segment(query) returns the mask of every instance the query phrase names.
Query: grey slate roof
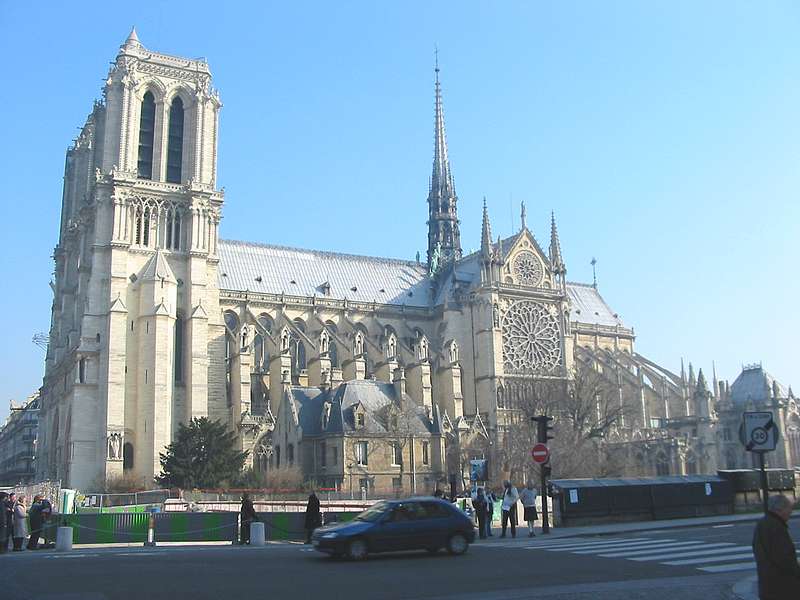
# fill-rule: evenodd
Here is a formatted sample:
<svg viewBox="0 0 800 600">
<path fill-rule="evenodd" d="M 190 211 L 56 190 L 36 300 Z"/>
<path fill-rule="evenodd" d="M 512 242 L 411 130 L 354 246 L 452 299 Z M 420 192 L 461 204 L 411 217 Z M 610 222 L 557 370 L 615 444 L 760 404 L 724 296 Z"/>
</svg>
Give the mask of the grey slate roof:
<svg viewBox="0 0 800 600">
<path fill-rule="evenodd" d="M 313 436 L 325 433 L 351 433 L 378 434 L 387 433 L 387 409 L 391 406 L 400 406 L 393 384 L 384 382 L 369 380 L 353 380 L 340 384 L 334 391 L 308 387 L 292 386 L 289 392 L 290 396 L 289 401 L 294 403 L 298 413 L 298 420 L 304 436 Z M 440 428 L 438 413 L 428 418 L 423 407 L 417 405 L 406 395 L 402 402 L 403 420 L 400 427 L 416 434 L 424 434 L 438 432 Z M 359 404 L 365 408 L 365 426 L 361 429 L 355 429 L 354 408 Z M 326 401 L 331 401 L 331 412 L 327 426 L 323 431 L 322 424 L 323 407 Z"/>
<path fill-rule="evenodd" d="M 736 405 L 742 405 L 746 404 L 751 400 L 755 403 L 761 403 L 769 401 L 772 396 L 772 389 L 775 378 L 760 366 L 744 368 L 731 386 L 730 397 L 731 402 Z M 786 398 L 788 394 L 787 390 L 783 385 L 778 382 L 778 394 L 780 398 Z"/>
<path fill-rule="evenodd" d="M 567 282 L 567 291 L 572 309 L 570 321 L 612 327 L 617 326 L 624 327 L 622 320 L 608 305 L 593 285 L 571 282 Z"/>
<path fill-rule="evenodd" d="M 309 297 L 313 296 L 416 307 L 427 307 L 453 298 L 452 276 L 448 274 L 435 299 L 431 298 L 432 285 L 425 265 L 410 261 L 353 255 L 226 240 L 220 240 L 218 250 L 220 259 L 219 270 L 219 285 L 221 290 L 246 291 Z M 571 321 L 606 326 L 624 326 L 622 321 L 606 303 L 597 290 L 591 285 L 567 282 L 567 291 L 572 304 Z M 454 265 L 456 281 L 464 283 L 477 282 L 480 277 L 480 257 L 477 252 L 463 258 Z M 504 250 L 511 247 L 519 233 L 503 241 Z M 323 286 L 327 282 L 330 286 L 329 295 L 324 294 Z"/>
<path fill-rule="evenodd" d="M 315 296 L 366 302 L 420 307 L 429 306 L 431 286 L 426 266 L 412 261 L 371 257 L 226 240 L 220 240 L 218 250 L 220 259 L 219 284 L 221 290 L 244 291 L 311 297 Z M 330 286 L 329 295 L 323 291 L 325 282 Z"/>
</svg>

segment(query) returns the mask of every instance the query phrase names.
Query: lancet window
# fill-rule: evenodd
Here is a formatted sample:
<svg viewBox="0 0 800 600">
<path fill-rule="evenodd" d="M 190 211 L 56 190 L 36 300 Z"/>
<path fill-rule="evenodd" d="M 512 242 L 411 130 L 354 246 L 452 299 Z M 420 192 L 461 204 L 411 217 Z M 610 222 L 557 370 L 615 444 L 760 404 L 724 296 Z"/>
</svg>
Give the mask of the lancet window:
<svg viewBox="0 0 800 600">
<path fill-rule="evenodd" d="M 169 113 L 168 147 L 167 154 L 167 166 L 166 181 L 173 183 L 181 183 L 182 177 L 182 155 L 184 124 L 184 109 L 183 102 L 180 97 L 175 97 L 171 105 Z"/>
<path fill-rule="evenodd" d="M 152 92 L 146 92 L 142 101 L 140 113 L 139 139 L 138 152 L 137 174 L 140 179 L 152 179 L 153 154 L 155 125 L 155 102 Z"/>
</svg>

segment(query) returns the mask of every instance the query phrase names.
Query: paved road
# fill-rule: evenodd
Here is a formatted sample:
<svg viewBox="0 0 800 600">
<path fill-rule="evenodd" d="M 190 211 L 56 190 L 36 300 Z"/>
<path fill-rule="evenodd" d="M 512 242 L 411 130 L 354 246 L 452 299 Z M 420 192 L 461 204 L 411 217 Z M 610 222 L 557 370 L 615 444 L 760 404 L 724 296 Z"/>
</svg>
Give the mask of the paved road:
<svg viewBox="0 0 800 600">
<path fill-rule="evenodd" d="M 227 599 L 240 595 L 283 598 L 335 598 L 387 600 L 421 598 L 483 600 L 516 600 L 545 597 L 560 600 L 648 599 L 721 600 L 730 598 L 731 585 L 754 572 L 748 550 L 753 523 L 724 526 L 665 530 L 635 534 L 557 539 L 507 539 L 475 544 L 464 557 L 418 553 L 377 556 L 361 563 L 333 560 L 299 544 L 276 544 L 261 548 L 223 546 L 86 550 L 63 554 L 42 552 L 0 556 L 0 598 L 47 600 L 166 599 Z M 793 537 L 800 538 L 800 523 L 792 523 Z"/>
</svg>

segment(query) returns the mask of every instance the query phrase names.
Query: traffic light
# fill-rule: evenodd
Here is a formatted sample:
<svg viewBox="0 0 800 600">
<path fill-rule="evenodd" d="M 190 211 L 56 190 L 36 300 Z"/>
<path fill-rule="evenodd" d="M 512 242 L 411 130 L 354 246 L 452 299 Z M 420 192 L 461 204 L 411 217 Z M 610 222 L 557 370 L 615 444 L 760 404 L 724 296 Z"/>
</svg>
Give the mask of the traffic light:
<svg viewBox="0 0 800 600">
<path fill-rule="evenodd" d="M 540 415 L 532 418 L 537 424 L 537 442 L 540 443 L 547 444 L 548 441 L 553 438 L 552 432 L 553 428 L 550 424 L 554 417 Z"/>
<path fill-rule="evenodd" d="M 542 465 L 542 475 L 545 477 L 550 477 L 552 472 L 552 467 L 549 465 Z"/>
</svg>

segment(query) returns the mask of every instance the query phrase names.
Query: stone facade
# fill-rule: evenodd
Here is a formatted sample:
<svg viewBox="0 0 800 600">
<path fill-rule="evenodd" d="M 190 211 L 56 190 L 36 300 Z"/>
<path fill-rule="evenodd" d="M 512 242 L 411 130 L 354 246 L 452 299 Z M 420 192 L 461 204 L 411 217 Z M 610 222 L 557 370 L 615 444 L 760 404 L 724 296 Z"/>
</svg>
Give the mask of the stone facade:
<svg viewBox="0 0 800 600">
<path fill-rule="evenodd" d="M 250 450 L 249 466 L 266 471 L 291 462 L 312 479 L 353 490 L 366 486 L 416 491 L 461 471 L 465 459 L 485 457 L 496 474 L 505 469 L 501 443 L 533 381 L 568 382 L 583 368 L 599 373 L 625 396 L 636 398 L 639 408 L 611 431 L 607 441 L 636 456 L 647 472 L 713 471 L 732 450 L 721 433 L 730 429 L 741 406 L 728 403 L 727 386 L 715 380 L 710 390 L 692 373 L 674 374 L 635 352 L 635 334 L 600 296 L 596 284 L 568 283 L 555 218 L 551 219 L 548 248 L 541 247 L 522 214 L 520 230 L 508 239 L 492 239 L 488 208 L 484 205 L 480 251 L 462 255 L 454 178 L 448 158 L 438 67 L 435 88 L 435 152 L 428 196 L 428 253 L 426 262 L 367 257 L 219 239 L 218 229 L 224 197 L 216 182 L 219 101 L 207 63 L 147 51 L 133 32 L 120 49 L 103 91 L 67 157 L 49 346 L 43 385 L 38 474 L 80 488 L 128 472 L 149 480 L 160 471 L 158 456 L 181 424 L 198 415 L 222 420 L 237 432 L 242 449 Z M 413 433 L 397 432 L 389 424 L 392 410 L 414 418 Z M 766 399 L 800 423 L 789 392 Z M 366 466 L 354 460 L 357 444 L 367 441 L 375 452 Z M 370 431 L 359 431 L 353 419 L 357 409 L 376 424 Z M 340 415 L 334 429 L 319 428 L 325 409 Z M 393 465 L 392 444 L 401 444 L 402 461 Z M 796 465 L 800 456 L 788 448 L 782 458 Z"/>
</svg>

